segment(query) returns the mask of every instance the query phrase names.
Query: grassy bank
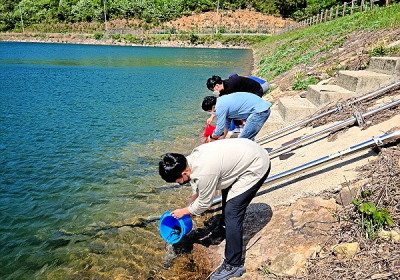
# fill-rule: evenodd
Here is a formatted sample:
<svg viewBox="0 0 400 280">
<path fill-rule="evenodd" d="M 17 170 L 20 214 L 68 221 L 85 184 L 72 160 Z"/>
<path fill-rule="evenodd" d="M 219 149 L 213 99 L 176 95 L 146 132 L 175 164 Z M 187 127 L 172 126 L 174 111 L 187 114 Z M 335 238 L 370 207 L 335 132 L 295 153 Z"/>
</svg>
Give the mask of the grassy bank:
<svg viewBox="0 0 400 280">
<path fill-rule="evenodd" d="M 395 4 L 386 8 L 377 8 L 372 11 L 367 11 L 340 18 L 338 19 L 299 30 L 292 31 L 278 36 L 269 37 L 254 47 L 258 63 L 255 67 L 258 75 L 268 80 L 272 80 L 289 71 L 297 67 L 310 68 L 317 64 L 332 63 L 333 49 L 342 48 L 351 38 L 356 32 L 365 32 L 365 38 L 362 38 L 364 45 L 369 42 L 368 32 L 373 33 L 378 30 L 395 30 L 400 28 L 400 4 Z M 369 51 L 370 55 L 377 55 L 399 53 L 399 47 L 390 48 L 386 45 L 391 41 L 396 40 L 396 38 L 385 38 L 383 33 L 382 38 L 378 38 L 378 44 L 371 44 Z M 297 77 L 293 74 L 292 82 L 293 84 L 302 76 L 306 79 L 305 75 L 297 73 Z M 337 70 L 346 66 L 340 65 L 339 69 L 330 69 Z M 331 71 L 330 76 L 336 71 Z"/>
</svg>

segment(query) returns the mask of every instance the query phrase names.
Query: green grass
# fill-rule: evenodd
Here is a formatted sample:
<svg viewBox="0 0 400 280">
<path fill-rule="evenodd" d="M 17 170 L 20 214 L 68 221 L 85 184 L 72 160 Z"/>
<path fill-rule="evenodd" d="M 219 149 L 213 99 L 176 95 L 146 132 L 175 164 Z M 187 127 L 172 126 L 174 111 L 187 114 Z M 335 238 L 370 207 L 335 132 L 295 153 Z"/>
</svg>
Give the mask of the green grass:
<svg viewBox="0 0 400 280">
<path fill-rule="evenodd" d="M 262 42 L 254 46 L 255 51 L 259 53 L 260 58 L 260 63 L 257 67 L 257 74 L 267 80 L 271 80 L 277 76 L 289 70 L 298 65 L 308 65 L 317 54 L 328 51 L 337 45 L 341 46 L 347 41 L 348 35 L 355 31 L 360 30 L 394 29 L 400 27 L 400 4 L 394 4 L 386 8 L 376 8 L 372 11 L 367 11 L 340 18 L 324 23 L 319 24 L 306 28 L 289 32 L 276 36 L 269 37 Z M 389 53 L 397 50 L 385 50 L 387 49 L 375 49 L 375 53 Z"/>
</svg>

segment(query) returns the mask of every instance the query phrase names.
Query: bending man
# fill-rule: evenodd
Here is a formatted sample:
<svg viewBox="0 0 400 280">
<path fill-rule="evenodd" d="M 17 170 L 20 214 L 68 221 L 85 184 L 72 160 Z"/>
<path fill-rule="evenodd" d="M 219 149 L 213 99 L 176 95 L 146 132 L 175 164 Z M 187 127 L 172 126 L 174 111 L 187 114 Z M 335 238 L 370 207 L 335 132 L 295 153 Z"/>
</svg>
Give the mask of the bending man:
<svg viewBox="0 0 400 280">
<path fill-rule="evenodd" d="M 232 76 L 228 79 L 222 80 L 220 76 L 215 76 L 215 75 L 208 79 L 206 84 L 208 89 L 212 91 L 217 96 L 221 96 L 229 94 L 236 92 L 249 92 L 257 95 L 261 97 L 264 93 L 264 91 L 260 83 L 260 82 L 250 78 L 242 76 Z"/>
<path fill-rule="evenodd" d="M 225 138 L 229 130 L 231 120 L 244 120 L 247 122 L 238 138 L 247 138 L 253 140 L 267 120 L 271 112 L 270 108 L 272 104 L 269 102 L 253 94 L 245 92 L 237 92 L 217 98 L 214 96 L 208 96 L 204 98 L 202 105 L 202 110 L 209 112 L 215 112 L 217 119 L 216 127 L 213 133 L 209 136 L 208 141 L 209 142 L 219 139 Z"/>
<path fill-rule="evenodd" d="M 179 218 L 187 214 L 194 215 L 199 215 L 211 206 L 216 189 L 222 191 L 222 212 L 226 228 L 225 261 L 211 278 L 213 280 L 229 279 L 233 277 L 238 277 L 245 273 L 242 258 L 243 234 L 243 221 L 247 207 L 269 174 L 270 168 L 270 162 L 268 154 L 260 145 L 247 139 L 231 139 L 224 141 L 219 141 L 208 144 L 204 144 L 194 149 L 188 157 L 180 154 L 170 153 L 165 154 L 159 163 L 159 174 L 166 182 L 184 184 L 190 182 L 193 192 L 187 207 L 177 209 L 171 212 L 172 216 Z"/>
</svg>

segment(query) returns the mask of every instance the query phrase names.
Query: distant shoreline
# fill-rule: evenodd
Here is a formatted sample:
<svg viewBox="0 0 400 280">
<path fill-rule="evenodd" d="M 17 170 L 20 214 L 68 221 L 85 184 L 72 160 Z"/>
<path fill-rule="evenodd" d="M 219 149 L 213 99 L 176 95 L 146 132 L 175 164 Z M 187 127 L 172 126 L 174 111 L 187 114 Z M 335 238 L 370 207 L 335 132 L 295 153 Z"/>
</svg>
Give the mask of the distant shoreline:
<svg viewBox="0 0 400 280">
<path fill-rule="evenodd" d="M 154 44 L 143 43 L 144 44 L 119 41 L 108 38 L 99 39 L 94 39 L 91 35 L 67 33 L 65 34 L 58 33 L 58 34 L 29 33 L 24 34 L 20 33 L 4 33 L 0 33 L 0 42 L 14 42 L 37 43 L 48 43 L 71 44 L 98 45 L 132 46 L 153 47 L 189 48 L 204 48 L 227 49 L 253 49 L 249 46 L 243 46 L 225 45 L 219 42 L 216 42 L 212 44 L 193 44 L 188 41 L 183 41 L 175 40 L 171 41 L 167 40 L 162 40 Z"/>
</svg>

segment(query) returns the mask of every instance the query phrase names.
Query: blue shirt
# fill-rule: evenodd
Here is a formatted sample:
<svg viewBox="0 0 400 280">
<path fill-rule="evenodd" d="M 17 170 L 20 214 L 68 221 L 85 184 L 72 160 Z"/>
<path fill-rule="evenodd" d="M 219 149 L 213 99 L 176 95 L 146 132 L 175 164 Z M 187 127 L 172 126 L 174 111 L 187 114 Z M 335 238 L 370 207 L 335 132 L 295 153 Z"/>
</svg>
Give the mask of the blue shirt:
<svg viewBox="0 0 400 280">
<path fill-rule="evenodd" d="M 216 128 L 213 133 L 214 135 L 219 136 L 223 135 L 224 129 L 229 129 L 231 120 L 246 120 L 250 114 L 263 112 L 267 110 L 271 107 L 271 103 L 254 94 L 246 92 L 236 92 L 228 95 L 224 95 L 218 98 L 216 103 L 215 112 L 217 119 L 217 123 Z"/>
</svg>

